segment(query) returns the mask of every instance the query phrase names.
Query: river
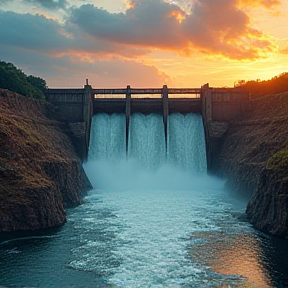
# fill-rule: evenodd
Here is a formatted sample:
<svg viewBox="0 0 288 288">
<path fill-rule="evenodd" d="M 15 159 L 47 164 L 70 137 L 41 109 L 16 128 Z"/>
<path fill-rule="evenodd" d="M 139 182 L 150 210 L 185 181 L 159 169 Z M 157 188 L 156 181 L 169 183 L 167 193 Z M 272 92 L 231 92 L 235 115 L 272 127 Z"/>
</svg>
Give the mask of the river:
<svg viewBox="0 0 288 288">
<path fill-rule="evenodd" d="M 288 244 L 286 240 L 264 234 L 254 229 L 244 218 L 247 200 L 224 188 L 226 182 L 206 174 L 205 144 L 201 117 L 193 115 L 174 115 L 170 120 L 166 155 L 165 139 L 160 118 L 156 115 L 149 116 L 137 115 L 131 121 L 128 158 L 126 156 L 125 132 L 125 118 L 121 115 L 97 115 L 92 126 L 89 160 L 84 167 L 95 189 L 89 192 L 80 206 L 67 210 L 67 223 L 62 227 L 39 232 L 23 234 L 19 237 L 2 240 L 0 244 L 0 287 L 92 287 L 158 288 L 167 287 L 175 288 L 202 287 L 272 287 L 288 287 Z"/>
</svg>

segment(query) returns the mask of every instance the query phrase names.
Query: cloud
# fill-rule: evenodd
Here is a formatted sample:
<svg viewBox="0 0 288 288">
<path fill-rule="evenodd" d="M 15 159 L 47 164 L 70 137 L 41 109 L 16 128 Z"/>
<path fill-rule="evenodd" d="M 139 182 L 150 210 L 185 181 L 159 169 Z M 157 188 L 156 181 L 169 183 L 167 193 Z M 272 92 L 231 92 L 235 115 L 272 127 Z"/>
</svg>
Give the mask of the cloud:
<svg viewBox="0 0 288 288">
<path fill-rule="evenodd" d="M 190 2 L 191 9 L 188 13 L 179 6 L 183 1 L 145 0 L 130 0 L 128 9 L 123 13 L 111 13 L 103 9 L 98 8 L 91 4 L 85 4 L 77 8 L 70 8 L 67 12 L 66 22 L 62 24 L 53 19 L 47 19 L 44 15 L 19 14 L 12 12 L 0 12 L 0 32 L 2 45 L 15 46 L 56 56 L 76 54 L 86 60 L 90 58 L 110 58 L 114 56 L 128 58 L 138 57 L 147 54 L 154 49 L 176 51 L 182 54 L 190 55 L 194 51 L 203 53 L 207 55 L 222 56 L 232 59 L 247 59 L 251 60 L 264 57 L 276 49 L 271 39 L 261 32 L 251 27 L 250 19 L 244 11 L 237 8 L 237 0 L 195 0 Z M 66 0 L 53 1 L 25 0 L 30 2 L 35 1 L 40 4 L 49 7 L 63 7 L 67 4 Z M 271 5 L 277 1 L 269 0 L 267 3 L 263 0 L 256 0 Z M 250 0 L 240 0 L 248 3 Z"/>
<path fill-rule="evenodd" d="M 89 83 L 94 87 L 121 87 L 125 88 L 128 84 L 132 87 L 161 87 L 164 83 L 169 85 L 171 81 L 170 77 L 163 73 L 153 66 L 148 66 L 137 62 L 114 58 L 107 60 L 95 60 L 92 62 L 86 61 L 74 54 L 61 56 L 56 58 L 49 55 L 44 55 L 39 52 L 20 50 L 16 47 L 8 47 L 0 45 L 0 49 L 1 61 L 11 62 L 22 69 L 27 75 L 31 74 L 46 79 L 48 87 L 82 87 L 85 83 L 85 79 L 89 79 Z"/>
<path fill-rule="evenodd" d="M 84 33 L 76 26 L 71 24 L 63 25 L 52 19 L 48 19 L 41 15 L 22 14 L 0 11 L 0 33 L 1 37 L 0 48 L 1 60 L 13 63 L 30 74 L 45 78 L 50 86 L 68 87 L 73 83 L 74 87 L 81 87 L 87 77 L 93 86 L 110 87 L 131 85 L 135 86 L 149 86 L 149 81 L 152 86 L 160 86 L 169 81 L 169 77 L 157 70 L 157 68 L 138 63 L 132 59 L 149 52 L 145 49 L 104 41 L 100 39 L 95 39 Z"/>
<path fill-rule="evenodd" d="M 150 47 L 177 49 L 184 45 L 185 40 L 179 31 L 180 27 L 178 24 L 177 15 L 182 16 L 185 12 L 180 7 L 166 3 L 162 1 L 157 0 L 135 1 L 130 1 L 130 8 L 124 13 L 110 13 L 106 10 L 100 9 L 91 4 L 83 5 L 79 8 L 76 8 L 71 11 L 70 21 L 78 26 L 85 32 L 97 38 L 112 42 Z"/>
<path fill-rule="evenodd" d="M 191 45 L 208 54 L 221 55 L 234 59 L 255 59 L 265 57 L 265 54 L 271 52 L 276 48 L 270 39 L 261 32 L 251 27 L 249 17 L 242 11 L 237 8 L 236 1 L 230 0 L 213 1 L 207 0 L 202 0 L 195 3 L 191 14 L 187 16 L 182 26 L 187 38 L 191 41 Z"/>
<path fill-rule="evenodd" d="M 102 87 L 107 87 L 131 85 L 136 86 L 160 86 L 164 83 L 169 84 L 172 80 L 156 68 L 139 63 L 143 55 L 148 55 L 152 51 L 170 50 L 189 55 L 195 51 L 210 56 L 222 56 L 232 59 L 256 59 L 265 56 L 276 49 L 271 39 L 251 26 L 250 19 L 244 11 L 238 9 L 238 0 L 192 0 L 184 11 L 184 1 L 152 0 L 131 0 L 125 12 L 121 13 L 112 13 L 89 4 L 66 9 L 66 16 L 62 22 L 38 14 L 34 15 L 0 11 L 0 50 L 1 60 L 12 62 L 21 67 L 29 69 L 30 73 L 46 78 L 49 85 L 62 87 L 72 82 L 78 87 L 82 85 L 83 79 L 90 78 L 92 85 L 97 86 L 100 82 Z M 25 0 L 26 2 L 35 3 L 50 9 L 65 8 L 68 1 L 47 1 Z M 269 2 L 276 4 L 277 0 Z"/>
<path fill-rule="evenodd" d="M 54 61 L 52 60 L 54 73 L 46 76 L 47 82 L 51 87 L 71 87 L 72 82 L 74 87 L 81 87 L 85 84 L 85 79 L 89 79 L 89 83 L 94 87 L 104 88 L 126 87 L 127 85 L 131 85 L 131 87 L 162 87 L 163 84 L 170 84 L 171 80 L 169 76 L 163 73 L 153 66 L 148 66 L 137 62 L 114 58 L 107 60 L 97 60 L 93 62 L 85 62 L 80 58 L 74 56 L 72 60 L 69 56 L 64 56 Z"/>
<path fill-rule="evenodd" d="M 35 51 L 56 56 L 60 56 L 66 54 L 81 54 L 83 58 L 96 57 L 109 57 L 117 55 L 126 58 L 137 57 L 148 53 L 148 50 L 137 47 L 132 47 L 125 45 L 121 45 L 104 41 L 100 39 L 95 39 L 83 33 L 77 26 L 68 24 L 65 27 L 53 19 L 48 19 L 42 15 L 22 14 L 11 12 L 0 12 L 0 25 L 1 45 L 12 47 L 17 47 L 22 50 L 26 50 Z"/>
<path fill-rule="evenodd" d="M 37 51 L 42 51 L 43 53 L 52 52 L 60 52 L 71 44 L 71 40 L 63 34 L 61 25 L 54 20 L 48 19 L 41 15 L 21 14 L 10 12 L 0 12 L 0 25 L 1 45 L 21 47 L 23 49 L 31 49 Z"/>
<path fill-rule="evenodd" d="M 279 6 L 281 4 L 281 0 L 239 0 L 239 4 L 241 5 L 245 5 L 249 6 L 254 7 L 262 6 L 268 9 L 270 9 L 274 7 Z"/>
<path fill-rule="evenodd" d="M 37 4 L 45 8 L 52 9 L 66 9 L 66 8 L 68 5 L 68 1 L 66 0 L 23 0 L 23 1 L 32 3 Z"/>
<path fill-rule="evenodd" d="M 278 44 L 279 48 L 279 52 L 280 54 L 284 54 L 288 55 L 288 38 L 282 38 L 284 39 L 280 39 L 277 44 Z"/>
<path fill-rule="evenodd" d="M 194 51 L 200 51 L 206 54 L 221 55 L 233 59 L 255 59 L 263 57 L 276 49 L 272 41 L 265 35 L 251 26 L 249 17 L 245 13 L 238 8 L 236 0 L 199 0 L 194 2 L 191 13 L 186 12 L 176 4 L 171 4 L 161 0 L 130 0 L 130 5 L 125 13 L 110 13 L 106 10 L 100 9 L 91 4 L 82 5 L 81 7 L 72 9 L 69 21 L 81 29 L 85 33 L 96 39 L 101 39 L 116 44 L 145 47 L 149 49 L 158 49 L 175 50 L 189 54 Z"/>
<path fill-rule="evenodd" d="M 1 0 L 0 3 L 0 8 L 3 4 L 4 5 L 10 1 L 14 1 L 12 0 Z"/>
<path fill-rule="evenodd" d="M 287 54 L 288 56 L 288 48 L 285 49 L 279 51 L 281 52 L 279 53 L 283 54 Z"/>
</svg>

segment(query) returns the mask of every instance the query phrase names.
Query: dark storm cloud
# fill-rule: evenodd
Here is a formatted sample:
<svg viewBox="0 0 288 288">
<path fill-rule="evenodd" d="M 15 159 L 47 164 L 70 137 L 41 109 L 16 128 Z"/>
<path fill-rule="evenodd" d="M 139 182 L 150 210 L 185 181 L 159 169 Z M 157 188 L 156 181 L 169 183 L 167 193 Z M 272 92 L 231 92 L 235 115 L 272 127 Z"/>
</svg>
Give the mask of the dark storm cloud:
<svg viewBox="0 0 288 288">
<path fill-rule="evenodd" d="M 65 9 L 67 7 L 68 3 L 68 1 L 66 0 L 23 0 L 23 2 L 28 2 L 36 4 L 38 4 L 43 7 L 45 8 L 52 9 Z"/>
<path fill-rule="evenodd" d="M 89 53 L 96 54 L 112 54 L 120 55 L 124 57 L 133 57 L 145 54 L 148 52 L 144 49 L 111 43 L 97 39 L 97 40 L 85 34 L 75 25 L 69 25 L 63 26 L 53 19 L 48 19 L 41 15 L 21 14 L 10 12 L 0 12 L 0 29 L 1 41 L 0 45 L 15 47 L 23 51 L 24 49 L 49 54 L 56 56 L 74 52 L 81 54 Z"/>
</svg>

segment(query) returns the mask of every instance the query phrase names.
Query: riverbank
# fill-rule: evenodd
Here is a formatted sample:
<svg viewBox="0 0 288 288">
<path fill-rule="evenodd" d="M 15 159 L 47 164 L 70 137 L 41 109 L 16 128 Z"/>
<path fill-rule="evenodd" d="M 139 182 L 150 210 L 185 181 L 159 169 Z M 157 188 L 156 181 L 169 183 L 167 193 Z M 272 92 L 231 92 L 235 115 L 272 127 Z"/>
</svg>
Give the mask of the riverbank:
<svg viewBox="0 0 288 288">
<path fill-rule="evenodd" d="M 82 194 L 92 188 L 84 172 L 80 161 L 68 136 L 69 130 L 60 117 L 53 106 L 42 101 L 31 99 L 5 89 L 0 89 L 0 232 L 43 229 L 62 225 L 66 220 L 65 207 L 75 206 L 81 203 Z"/>
<path fill-rule="evenodd" d="M 226 127 L 224 132 L 216 139 L 220 144 L 213 160 L 214 165 L 213 172 L 227 179 L 227 186 L 230 190 L 250 198 L 246 213 L 249 220 L 257 228 L 266 232 L 288 238 L 288 159 L 287 155 L 288 135 L 288 92 L 275 95 L 268 95 L 251 99 L 247 111 L 237 119 L 228 123 L 225 123 Z M 223 127 L 223 123 L 220 123 L 221 127 Z"/>
</svg>

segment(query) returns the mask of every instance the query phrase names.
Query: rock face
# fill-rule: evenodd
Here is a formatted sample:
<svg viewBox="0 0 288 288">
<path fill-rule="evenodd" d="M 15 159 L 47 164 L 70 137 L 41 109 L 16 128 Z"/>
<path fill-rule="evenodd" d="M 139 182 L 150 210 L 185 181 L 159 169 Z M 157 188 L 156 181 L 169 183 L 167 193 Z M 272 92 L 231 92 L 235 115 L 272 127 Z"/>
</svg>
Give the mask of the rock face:
<svg viewBox="0 0 288 288">
<path fill-rule="evenodd" d="M 247 207 L 247 215 L 250 220 L 257 228 L 272 234 L 274 234 L 288 238 L 288 177 L 282 179 L 277 172 L 273 169 L 264 168 L 261 174 L 258 186 L 256 190 L 253 194 L 251 198 Z"/>
<path fill-rule="evenodd" d="M 233 191 L 243 194 L 249 195 L 250 199 L 246 211 L 248 218 L 257 228 L 269 233 L 276 234 L 288 238 L 288 151 L 284 153 L 288 144 L 288 92 L 282 94 L 266 96 L 251 100 L 250 107 L 247 112 L 236 120 L 232 122 L 227 123 L 228 127 L 225 133 L 215 138 L 221 143 L 214 155 L 213 164 L 213 171 L 227 178 L 227 186 Z M 275 160 L 273 160 L 278 153 L 282 154 Z M 287 157 L 287 162 L 284 161 L 285 157 Z"/>
<path fill-rule="evenodd" d="M 69 130 L 63 122 L 56 121 L 60 119 L 53 106 L 37 100 L 28 99 L 20 95 L 0 88 L 0 231 L 34 230 L 62 225 L 66 220 L 64 207 L 79 205 L 81 201 L 81 194 L 92 188 L 83 170 L 79 159 L 67 134 Z"/>
</svg>

